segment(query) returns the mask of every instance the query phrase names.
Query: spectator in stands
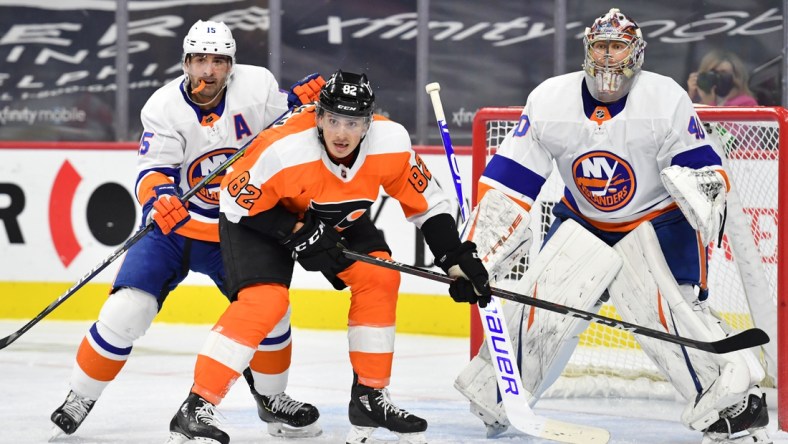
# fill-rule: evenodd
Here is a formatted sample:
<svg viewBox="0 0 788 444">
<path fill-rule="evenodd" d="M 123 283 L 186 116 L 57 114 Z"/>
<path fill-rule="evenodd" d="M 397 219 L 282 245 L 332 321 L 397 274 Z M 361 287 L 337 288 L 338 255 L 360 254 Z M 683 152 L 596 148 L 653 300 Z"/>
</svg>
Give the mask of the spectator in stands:
<svg viewBox="0 0 788 444">
<path fill-rule="evenodd" d="M 748 86 L 749 75 L 741 58 L 732 52 L 721 50 L 713 50 L 704 56 L 697 71 L 691 73 L 687 81 L 688 93 L 694 103 L 709 105 L 736 106 L 758 106 L 757 101 Z"/>
</svg>

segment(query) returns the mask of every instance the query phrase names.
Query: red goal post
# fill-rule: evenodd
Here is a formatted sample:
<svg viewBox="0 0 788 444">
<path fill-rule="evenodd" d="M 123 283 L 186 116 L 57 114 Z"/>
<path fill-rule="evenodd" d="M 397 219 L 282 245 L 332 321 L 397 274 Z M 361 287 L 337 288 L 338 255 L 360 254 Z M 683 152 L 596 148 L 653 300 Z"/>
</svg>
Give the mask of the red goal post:
<svg viewBox="0 0 788 444">
<path fill-rule="evenodd" d="M 760 327 L 770 334 L 772 342 L 759 353 L 769 375 L 763 384 L 774 386 L 778 405 L 778 423 L 781 430 L 788 430 L 788 390 L 779 388 L 777 380 L 788 381 L 788 340 L 788 322 L 787 269 L 788 253 L 788 218 L 779 217 L 788 207 L 788 192 L 778 193 L 779 185 L 788 182 L 788 157 L 780 156 L 780 148 L 788 147 L 788 111 L 781 107 L 697 107 L 698 115 L 725 154 L 725 165 L 731 178 L 733 191 L 729 197 L 729 213 L 725 236 L 722 243 L 709 251 L 709 285 L 715 307 L 734 328 Z M 591 391 L 599 394 L 599 386 L 577 390 L 596 378 L 623 380 L 625 385 L 630 381 L 660 377 L 630 334 L 593 323 L 581 337 L 580 344 L 562 377 L 570 388 L 558 389 L 563 396 Z M 505 135 L 519 119 L 523 107 L 493 107 L 479 109 L 474 117 L 472 135 L 472 200 L 476 202 L 478 180 L 491 156 Z M 536 249 L 552 218 L 550 210 L 562 193 L 563 184 L 555 173 L 545 185 L 532 210 L 534 245 Z M 471 310 L 471 356 L 476 353 L 483 340 L 477 310 Z M 604 306 L 600 314 L 618 318 L 613 307 Z M 629 387 L 614 394 L 639 397 Z M 654 389 L 649 386 L 645 395 L 652 396 Z"/>
</svg>

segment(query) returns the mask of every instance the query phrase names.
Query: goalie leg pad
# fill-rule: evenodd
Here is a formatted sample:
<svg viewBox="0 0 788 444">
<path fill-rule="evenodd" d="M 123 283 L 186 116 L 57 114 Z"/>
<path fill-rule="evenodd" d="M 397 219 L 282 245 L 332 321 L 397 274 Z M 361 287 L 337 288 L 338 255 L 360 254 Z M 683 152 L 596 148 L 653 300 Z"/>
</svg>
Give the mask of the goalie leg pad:
<svg viewBox="0 0 788 444">
<path fill-rule="evenodd" d="M 486 359 L 481 353 L 473 358 L 457 377 L 454 383 L 454 387 L 471 402 L 470 410 L 473 414 L 481 419 L 488 428 L 499 429 L 501 433 L 509 424 L 503 404 L 499 398 L 495 371 L 490 361 L 488 351 Z"/>
<path fill-rule="evenodd" d="M 514 288 L 514 292 L 531 294 L 535 297 L 586 311 L 593 310 L 605 290 L 618 272 L 622 264 L 620 257 L 614 250 L 573 220 L 568 219 L 561 224 L 539 253 L 530 268 Z M 581 319 L 547 311 L 530 308 L 527 322 L 523 324 L 522 349 L 523 353 L 522 364 L 523 386 L 537 398 L 555 382 L 563 370 L 578 342 L 580 333 L 585 330 L 589 322 Z"/>
<path fill-rule="evenodd" d="M 702 310 L 694 311 L 686 300 L 695 296 L 691 289 L 679 287 L 668 267 L 652 225 L 648 222 L 644 222 L 614 246 L 624 260 L 624 266 L 611 284 L 609 290 L 612 302 L 623 319 L 644 326 L 705 341 L 712 341 L 724 337 L 724 333 L 717 323 L 705 317 Z M 746 356 L 751 351 L 739 351 L 720 356 L 689 349 L 652 338 L 635 335 L 637 341 L 650 358 L 685 399 L 690 401 L 681 419 L 687 425 L 694 428 L 712 423 L 719 418 L 718 411 L 734 403 L 746 395 L 748 389 L 762 378 L 762 369 L 753 372 Z"/>
<path fill-rule="evenodd" d="M 596 303 L 621 266 L 621 260 L 613 250 L 574 221 L 566 220 L 558 229 L 539 254 L 531 267 L 520 280 L 512 284 L 508 281 L 503 281 L 501 287 L 516 292 L 533 294 L 536 287 L 538 296 L 565 305 L 587 310 Z M 524 388 L 531 393 L 536 393 L 533 389 L 545 391 L 560 374 L 576 345 L 579 334 L 589 322 L 541 310 L 531 313 L 528 319 L 524 315 L 527 308 L 522 304 L 506 301 L 503 307 L 513 347 L 516 351 L 522 339 L 522 371 Z M 486 344 L 480 350 L 479 355 L 462 371 L 454 386 L 475 405 L 475 409 L 484 412 L 489 420 L 484 422 L 489 426 L 496 422 L 506 425 L 506 417 L 496 391 L 497 386 Z M 528 403 L 535 404 L 537 397 L 532 397 Z"/>
</svg>

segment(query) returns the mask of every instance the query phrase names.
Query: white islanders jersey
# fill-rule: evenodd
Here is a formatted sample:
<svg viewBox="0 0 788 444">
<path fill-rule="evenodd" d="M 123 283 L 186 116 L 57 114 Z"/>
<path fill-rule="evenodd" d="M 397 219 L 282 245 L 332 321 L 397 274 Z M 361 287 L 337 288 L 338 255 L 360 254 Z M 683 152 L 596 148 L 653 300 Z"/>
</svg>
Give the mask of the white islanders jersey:
<svg viewBox="0 0 788 444">
<path fill-rule="evenodd" d="M 142 109 L 141 118 L 144 127 L 138 157 L 137 197 L 142 205 L 152 196 L 152 186 L 161 184 L 162 174 L 172 179 L 183 193 L 187 192 L 287 110 L 287 94 L 281 91 L 271 72 L 261 67 L 246 65 L 235 65 L 223 99 L 207 117 L 188 98 L 183 88 L 184 76 L 177 78 L 153 93 Z M 218 242 L 219 187 L 223 172 L 188 201 L 191 218 L 177 233 L 195 239 Z"/>
<path fill-rule="evenodd" d="M 584 73 L 580 71 L 552 78 L 542 83 L 530 94 L 517 127 L 508 134 L 489 163 L 480 181 L 480 191 L 495 187 L 518 201 L 529 210 L 555 163 L 566 187 L 563 201 L 574 211 L 597 227 L 616 231 L 629 229 L 638 221 L 654 217 L 662 212 L 675 208 L 675 204 L 661 182 L 660 171 L 673 164 L 695 168 L 710 166 L 721 171 L 721 160 L 704 131 L 691 102 L 685 91 L 670 78 L 646 71 L 640 73 L 627 96 L 612 104 L 603 104 L 593 100 L 584 85 Z"/>
</svg>

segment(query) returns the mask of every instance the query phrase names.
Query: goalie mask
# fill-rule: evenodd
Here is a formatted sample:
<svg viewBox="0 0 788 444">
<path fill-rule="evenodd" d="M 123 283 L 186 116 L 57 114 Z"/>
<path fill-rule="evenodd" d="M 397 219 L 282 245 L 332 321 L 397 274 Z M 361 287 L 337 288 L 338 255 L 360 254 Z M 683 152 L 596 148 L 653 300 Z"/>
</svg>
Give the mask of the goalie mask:
<svg viewBox="0 0 788 444">
<path fill-rule="evenodd" d="M 236 43 L 232 35 L 230 28 L 223 22 L 208 21 L 198 20 L 190 29 L 183 41 L 183 54 L 182 58 L 186 87 L 193 88 L 192 93 L 200 92 L 204 87 L 204 81 L 199 86 L 191 85 L 189 75 L 186 69 L 186 63 L 190 55 L 197 54 L 205 54 L 225 56 L 229 58 L 230 68 L 224 84 L 216 94 L 216 97 L 229 84 L 232 77 L 232 69 L 235 64 Z M 196 103 L 198 106 L 203 104 Z"/>
<path fill-rule="evenodd" d="M 641 31 L 636 22 L 630 19 L 617 9 L 613 7 L 608 13 L 596 19 L 591 27 L 585 29 L 584 38 L 585 57 L 583 65 L 589 90 L 594 98 L 602 102 L 608 103 L 619 99 L 628 93 L 636 76 L 640 72 L 644 59 L 644 50 L 647 44 L 643 39 Z"/>
</svg>

